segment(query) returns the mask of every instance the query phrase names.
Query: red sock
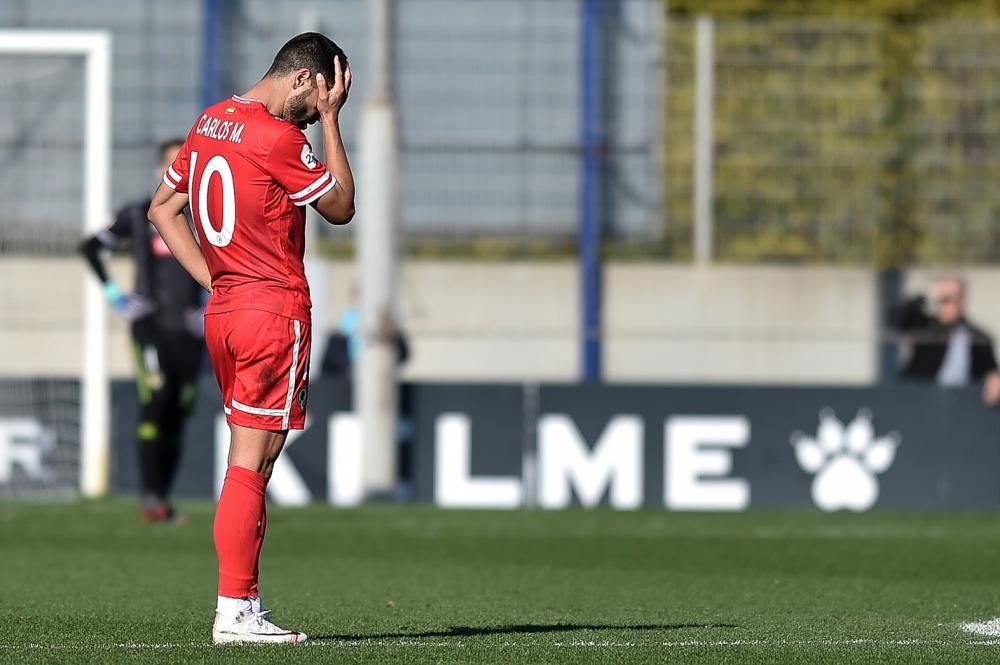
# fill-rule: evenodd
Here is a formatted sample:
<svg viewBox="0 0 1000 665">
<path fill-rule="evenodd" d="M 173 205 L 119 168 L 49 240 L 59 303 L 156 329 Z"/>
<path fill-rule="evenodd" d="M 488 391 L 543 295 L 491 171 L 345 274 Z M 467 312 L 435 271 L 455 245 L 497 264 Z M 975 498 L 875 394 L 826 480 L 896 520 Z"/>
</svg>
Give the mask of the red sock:
<svg viewBox="0 0 1000 665">
<path fill-rule="evenodd" d="M 260 523 L 260 537 L 257 545 L 255 562 L 253 572 L 253 579 L 250 590 L 251 597 L 259 595 L 259 564 L 263 541 L 266 533 L 267 522 L 266 499 L 265 501 Z"/>
<path fill-rule="evenodd" d="M 219 563 L 218 595 L 232 598 L 246 598 L 253 595 L 251 590 L 255 585 L 255 568 L 263 536 L 262 522 L 264 513 L 264 499 L 266 480 L 262 475 L 243 467 L 229 466 L 217 507 L 213 530 L 215 546 Z"/>
</svg>

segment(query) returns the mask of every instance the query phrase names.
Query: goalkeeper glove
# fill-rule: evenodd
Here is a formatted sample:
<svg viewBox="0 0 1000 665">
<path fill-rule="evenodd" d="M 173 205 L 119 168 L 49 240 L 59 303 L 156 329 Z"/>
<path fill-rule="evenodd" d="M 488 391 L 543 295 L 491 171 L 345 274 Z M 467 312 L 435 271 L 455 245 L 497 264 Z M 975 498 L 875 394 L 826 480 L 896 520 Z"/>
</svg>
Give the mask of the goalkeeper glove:
<svg viewBox="0 0 1000 665">
<path fill-rule="evenodd" d="M 155 308 L 153 304 L 140 296 L 123 294 L 115 283 L 109 281 L 103 285 L 103 291 L 105 298 L 114 308 L 121 318 L 128 322 L 133 322 L 146 316 L 153 312 Z"/>
</svg>

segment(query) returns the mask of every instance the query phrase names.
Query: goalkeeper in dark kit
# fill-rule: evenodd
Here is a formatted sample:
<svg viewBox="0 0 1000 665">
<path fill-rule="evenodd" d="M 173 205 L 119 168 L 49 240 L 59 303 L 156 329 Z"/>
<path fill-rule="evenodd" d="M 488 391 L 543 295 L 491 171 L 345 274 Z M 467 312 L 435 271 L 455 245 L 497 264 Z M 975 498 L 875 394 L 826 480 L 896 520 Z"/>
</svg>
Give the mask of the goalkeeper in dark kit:
<svg viewBox="0 0 1000 665">
<path fill-rule="evenodd" d="M 170 493 L 181 457 L 183 427 L 194 401 L 196 382 L 204 347 L 202 309 L 203 290 L 177 261 L 147 218 L 150 198 L 119 209 L 111 226 L 83 240 L 80 249 L 102 285 L 104 296 L 117 314 L 131 325 L 140 413 L 136 436 L 142 497 L 141 518 L 148 522 L 174 522 L 179 518 L 170 502 Z M 102 256 L 103 252 L 125 243 L 129 245 L 135 271 L 134 291 L 127 294 L 110 278 Z M 157 182 L 173 161 L 184 140 L 178 139 L 161 143 Z"/>
</svg>

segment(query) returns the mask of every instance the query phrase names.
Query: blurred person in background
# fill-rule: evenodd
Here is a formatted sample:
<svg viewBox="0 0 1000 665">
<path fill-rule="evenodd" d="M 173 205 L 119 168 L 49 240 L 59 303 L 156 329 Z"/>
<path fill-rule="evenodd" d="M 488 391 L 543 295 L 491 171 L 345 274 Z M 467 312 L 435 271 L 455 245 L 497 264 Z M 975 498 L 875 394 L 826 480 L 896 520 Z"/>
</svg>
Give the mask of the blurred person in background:
<svg viewBox="0 0 1000 665">
<path fill-rule="evenodd" d="M 183 427 L 193 405 L 196 382 L 203 350 L 202 289 L 175 258 L 146 216 L 150 202 L 149 198 L 119 209 L 112 225 L 83 241 L 80 249 L 101 284 L 106 299 L 121 318 L 131 325 L 140 411 L 136 434 L 142 498 L 141 519 L 150 523 L 177 521 L 179 517 L 170 502 L 170 494 L 181 457 Z M 125 243 L 129 244 L 135 271 L 134 293 L 126 293 L 110 278 L 102 254 Z M 178 154 L 183 139 L 172 139 L 161 144 L 157 174 L 158 181 Z"/>
<path fill-rule="evenodd" d="M 360 313 L 358 309 L 358 288 L 356 284 L 352 284 L 349 289 L 347 297 L 347 302 L 338 319 L 335 329 L 328 335 L 321 368 L 321 376 L 330 378 L 349 379 L 353 373 L 353 367 L 359 358 L 360 340 Z"/>
<path fill-rule="evenodd" d="M 357 363 L 360 356 L 361 336 L 359 302 L 360 296 L 357 284 L 352 284 L 348 294 L 348 302 L 338 318 L 337 327 L 337 332 L 345 338 L 347 343 L 347 355 L 351 366 Z"/>
<path fill-rule="evenodd" d="M 935 280 L 924 295 L 912 297 L 893 309 L 891 316 L 893 326 L 907 337 L 909 351 L 901 372 L 903 381 L 922 382 L 933 382 L 942 387 L 963 387 L 982 381 L 984 402 L 992 407 L 1000 403 L 1000 373 L 993 349 L 993 340 L 988 334 L 969 320 L 966 314 L 966 284 L 960 276 L 950 275 Z"/>
<path fill-rule="evenodd" d="M 335 331 L 330 334 L 325 351 L 322 366 L 322 375 L 329 377 L 350 377 L 353 373 L 353 369 L 360 360 L 362 342 L 361 317 L 359 308 L 360 292 L 357 284 L 352 284 L 348 292 L 347 302 L 338 319 Z M 407 335 L 398 322 L 398 317 L 393 317 L 391 324 L 391 332 L 397 355 L 397 366 L 404 366 L 411 356 Z"/>
<path fill-rule="evenodd" d="M 361 327 L 360 300 L 360 289 L 358 283 L 351 283 L 347 295 L 347 301 L 338 319 L 335 330 L 329 334 L 321 368 L 323 378 L 350 380 L 354 375 L 354 369 L 360 361 L 363 340 Z M 398 400 L 398 427 L 397 434 L 398 456 L 397 500 L 408 500 L 412 497 L 413 477 L 413 441 L 415 434 L 412 412 L 412 386 L 403 382 L 399 387 Z M 399 317 L 393 317 L 390 327 L 397 356 L 397 368 L 401 368 L 410 359 L 410 348 L 407 336 L 399 323 Z"/>
</svg>

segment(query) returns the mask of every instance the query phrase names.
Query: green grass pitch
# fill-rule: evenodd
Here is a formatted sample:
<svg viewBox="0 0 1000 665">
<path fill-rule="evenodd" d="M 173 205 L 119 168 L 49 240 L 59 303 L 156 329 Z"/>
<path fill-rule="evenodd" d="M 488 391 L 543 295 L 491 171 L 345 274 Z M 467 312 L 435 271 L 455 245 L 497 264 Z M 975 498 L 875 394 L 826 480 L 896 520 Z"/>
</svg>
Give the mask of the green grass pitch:
<svg viewBox="0 0 1000 665">
<path fill-rule="evenodd" d="M 209 642 L 215 579 L 210 504 L 183 504 L 191 519 L 184 527 L 140 525 L 133 502 L 115 500 L 78 503 L 0 502 L 0 662 L 325 663 L 583 663 L 670 662 L 733 663 L 1000 662 L 1000 641 L 961 632 L 960 623 L 1000 616 L 1000 516 L 989 514 L 910 514 L 826 515 L 810 513 L 688 514 L 661 512 L 447 512 L 424 507 L 377 506 L 356 510 L 271 508 L 262 568 L 262 591 L 278 622 L 309 632 L 309 644 L 265 647 L 213 647 Z"/>
</svg>

